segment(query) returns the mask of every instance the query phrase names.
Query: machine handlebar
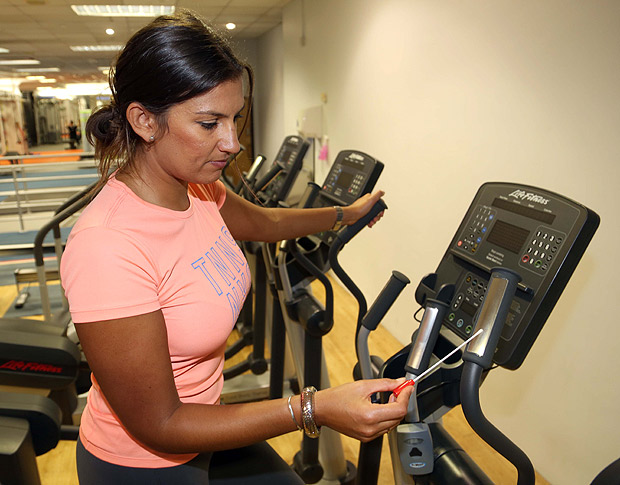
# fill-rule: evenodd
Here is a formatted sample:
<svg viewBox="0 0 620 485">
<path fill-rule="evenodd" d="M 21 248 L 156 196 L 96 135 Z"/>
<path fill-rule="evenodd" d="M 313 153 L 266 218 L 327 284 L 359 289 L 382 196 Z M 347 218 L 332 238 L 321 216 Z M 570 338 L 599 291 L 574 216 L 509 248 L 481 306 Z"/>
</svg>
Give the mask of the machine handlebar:
<svg viewBox="0 0 620 485">
<path fill-rule="evenodd" d="M 478 314 L 474 332 L 480 329 L 484 330 L 482 334 L 471 342 L 466 348 L 462 358 L 466 362 L 475 362 L 485 370 L 490 368 L 499 339 L 517 288 L 517 284 L 521 281 L 521 276 L 516 271 L 501 267 L 492 269 L 487 291 Z"/>
<path fill-rule="evenodd" d="M 411 281 L 403 274 L 394 270 L 390 278 L 362 320 L 362 326 L 370 331 L 374 331 L 378 325 L 405 287 Z"/>
<path fill-rule="evenodd" d="M 338 245 L 334 244 L 340 247 L 346 244 L 378 215 L 383 211 L 387 209 L 386 203 L 381 199 L 370 209 L 368 213 L 353 224 L 345 227 L 337 233 L 337 237 L 342 243 Z"/>
</svg>

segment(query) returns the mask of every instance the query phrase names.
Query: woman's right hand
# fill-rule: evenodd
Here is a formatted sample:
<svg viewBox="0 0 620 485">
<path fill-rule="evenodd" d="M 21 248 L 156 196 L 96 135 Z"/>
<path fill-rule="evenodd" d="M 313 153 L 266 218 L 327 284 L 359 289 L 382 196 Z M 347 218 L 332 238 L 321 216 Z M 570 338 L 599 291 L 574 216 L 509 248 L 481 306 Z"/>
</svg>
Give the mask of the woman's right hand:
<svg viewBox="0 0 620 485">
<path fill-rule="evenodd" d="M 341 433 L 364 442 L 370 441 L 386 433 L 398 425 L 405 416 L 410 396 L 413 390 L 411 386 L 403 390 L 396 399 L 390 398 L 389 402 L 384 404 L 376 404 L 371 401 L 371 396 L 378 392 L 388 392 L 393 390 L 405 380 L 384 379 L 360 380 L 340 386 L 319 391 L 315 396 L 315 420 L 318 426 L 324 425 Z"/>
</svg>

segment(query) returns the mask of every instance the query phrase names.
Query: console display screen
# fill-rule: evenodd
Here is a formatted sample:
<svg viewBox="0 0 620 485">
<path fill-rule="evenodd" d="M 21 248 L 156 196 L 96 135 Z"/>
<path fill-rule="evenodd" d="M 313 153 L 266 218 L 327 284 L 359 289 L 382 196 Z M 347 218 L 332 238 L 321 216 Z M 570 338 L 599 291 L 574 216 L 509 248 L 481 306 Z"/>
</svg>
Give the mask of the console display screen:
<svg viewBox="0 0 620 485">
<path fill-rule="evenodd" d="M 497 220 L 488 236 L 487 241 L 494 244 L 515 254 L 519 254 L 529 235 L 530 231 L 526 229 L 510 224 L 500 220 Z"/>
<path fill-rule="evenodd" d="M 336 185 L 341 188 L 345 189 L 350 187 L 353 181 L 353 174 L 351 173 L 345 172 L 341 172 L 338 177 L 336 181 Z"/>
<path fill-rule="evenodd" d="M 293 154 L 294 150 L 290 147 L 286 147 L 281 153 L 278 161 L 288 169 L 291 164 L 291 162 L 295 159 L 290 156 Z"/>
<path fill-rule="evenodd" d="M 460 308 L 467 314 L 471 317 L 475 315 L 477 311 L 477 307 L 471 304 L 466 301 L 463 301 Z"/>
</svg>

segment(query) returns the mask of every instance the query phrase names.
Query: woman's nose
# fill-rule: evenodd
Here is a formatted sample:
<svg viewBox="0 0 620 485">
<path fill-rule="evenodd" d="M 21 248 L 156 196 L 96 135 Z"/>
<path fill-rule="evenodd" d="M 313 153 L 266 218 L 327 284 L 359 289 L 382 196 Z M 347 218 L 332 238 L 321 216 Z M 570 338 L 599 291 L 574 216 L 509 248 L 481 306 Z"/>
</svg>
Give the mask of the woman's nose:
<svg viewBox="0 0 620 485">
<path fill-rule="evenodd" d="M 239 152 L 240 146 L 238 138 L 237 133 L 236 123 L 232 122 L 228 127 L 223 135 L 220 139 L 219 144 L 219 149 L 223 152 L 234 154 Z"/>
</svg>

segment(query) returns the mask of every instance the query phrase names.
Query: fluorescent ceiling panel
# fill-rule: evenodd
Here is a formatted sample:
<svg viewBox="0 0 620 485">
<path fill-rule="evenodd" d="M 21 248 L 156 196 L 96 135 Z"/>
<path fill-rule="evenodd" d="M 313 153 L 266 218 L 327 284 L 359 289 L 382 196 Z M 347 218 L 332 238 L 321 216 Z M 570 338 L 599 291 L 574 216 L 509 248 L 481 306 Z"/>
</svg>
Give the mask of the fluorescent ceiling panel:
<svg viewBox="0 0 620 485">
<path fill-rule="evenodd" d="M 21 60 L 0 60 L 0 65 L 36 65 L 40 64 L 40 60 L 27 59 L 23 59 Z"/>
<path fill-rule="evenodd" d="M 15 72 L 21 72 L 25 73 L 36 72 L 59 72 L 61 68 L 55 67 L 34 67 L 30 68 L 22 68 L 14 69 Z"/>
<path fill-rule="evenodd" d="M 175 6 L 151 5 L 71 5 L 72 10 L 78 15 L 83 16 L 123 17 L 155 17 L 161 15 L 172 14 L 175 10 Z"/>
<path fill-rule="evenodd" d="M 90 46 L 70 46 L 70 50 L 77 52 L 93 52 L 114 51 L 118 51 L 122 49 L 123 45 L 92 45 Z"/>
</svg>

